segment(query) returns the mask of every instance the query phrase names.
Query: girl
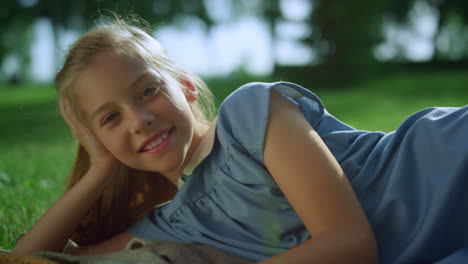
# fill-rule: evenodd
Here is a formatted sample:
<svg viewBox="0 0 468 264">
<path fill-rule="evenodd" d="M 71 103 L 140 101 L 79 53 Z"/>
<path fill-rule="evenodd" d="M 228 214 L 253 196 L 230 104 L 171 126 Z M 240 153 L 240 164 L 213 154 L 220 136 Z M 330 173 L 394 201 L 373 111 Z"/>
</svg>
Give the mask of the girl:
<svg viewBox="0 0 468 264">
<path fill-rule="evenodd" d="M 200 243 L 261 263 L 403 263 L 466 261 L 468 241 L 468 195 L 466 191 L 468 171 L 468 144 L 464 143 L 468 130 L 468 107 L 427 109 L 410 116 L 397 131 L 390 133 L 359 131 L 339 121 L 327 112 L 319 98 L 306 89 L 291 83 L 252 83 L 239 88 L 222 103 L 217 118 L 211 121 L 209 95 L 202 82 L 173 63 L 154 39 L 138 28 L 117 21 L 88 32 L 73 45 L 56 80 L 62 115 L 80 143 L 78 155 L 67 192 L 31 229 L 18 243 L 15 252 L 26 253 L 42 250 L 61 251 L 70 237 L 82 246 L 75 250 L 75 254 L 93 254 L 119 250 L 134 237 L 170 241 Z"/>
</svg>

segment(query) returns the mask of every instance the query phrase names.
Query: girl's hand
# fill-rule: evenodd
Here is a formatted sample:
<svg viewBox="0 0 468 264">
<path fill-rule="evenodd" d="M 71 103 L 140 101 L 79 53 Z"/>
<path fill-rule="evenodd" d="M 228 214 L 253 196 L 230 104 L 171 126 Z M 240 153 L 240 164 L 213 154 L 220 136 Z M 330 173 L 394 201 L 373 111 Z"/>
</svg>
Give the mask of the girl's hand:
<svg viewBox="0 0 468 264">
<path fill-rule="evenodd" d="M 71 129 L 73 134 L 83 148 L 88 152 L 90 160 L 90 167 L 98 167 L 107 169 L 111 169 L 116 168 L 121 164 L 106 148 L 98 139 L 89 127 L 88 127 L 79 120 L 76 115 L 71 109 L 69 101 L 61 96 L 60 101 L 60 108 L 61 114 L 68 125 Z"/>
<path fill-rule="evenodd" d="M 61 96 L 60 101 L 60 110 L 64 119 L 71 129 L 74 135 L 80 144 L 80 150 L 85 150 L 89 158 L 90 166 L 85 174 L 68 190 L 62 196 L 17 243 L 13 252 L 19 254 L 29 254 L 40 251 L 62 251 L 67 242 L 83 217 L 96 202 L 115 177 L 116 170 L 120 169 L 121 163 L 111 154 L 86 125 L 79 121 L 76 115 L 71 111 L 69 102 Z"/>
</svg>

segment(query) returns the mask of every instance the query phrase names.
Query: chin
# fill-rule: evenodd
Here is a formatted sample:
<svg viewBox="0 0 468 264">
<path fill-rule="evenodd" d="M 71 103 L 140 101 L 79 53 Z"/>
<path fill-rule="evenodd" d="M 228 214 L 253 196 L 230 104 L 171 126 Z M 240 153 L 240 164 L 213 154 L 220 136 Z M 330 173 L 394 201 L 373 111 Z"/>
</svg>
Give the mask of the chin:
<svg viewBox="0 0 468 264">
<path fill-rule="evenodd" d="M 150 171 L 162 173 L 163 174 L 172 172 L 177 170 L 182 166 L 184 159 L 182 158 L 168 158 L 168 159 L 164 161 L 158 162 L 158 164 L 154 164 L 148 168 L 145 168 Z"/>
</svg>

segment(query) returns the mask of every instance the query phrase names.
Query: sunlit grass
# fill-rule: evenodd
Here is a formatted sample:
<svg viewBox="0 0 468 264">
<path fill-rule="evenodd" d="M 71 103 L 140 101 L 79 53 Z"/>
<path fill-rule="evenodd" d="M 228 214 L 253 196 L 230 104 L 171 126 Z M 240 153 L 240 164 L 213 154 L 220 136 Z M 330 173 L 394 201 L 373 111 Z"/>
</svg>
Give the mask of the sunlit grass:
<svg viewBox="0 0 468 264">
<path fill-rule="evenodd" d="M 17 88 L 0 87 L 0 248 L 11 249 L 17 236 L 28 229 L 37 219 L 61 194 L 73 159 L 74 143 L 58 113 L 55 101 L 55 91 L 49 87 L 28 87 Z M 468 76 L 462 72 L 436 72 L 432 73 L 402 74 L 395 77 L 391 76 L 367 82 L 342 90 L 336 90 L 319 87 L 307 87 L 318 95 L 331 113 L 343 121 L 359 129 L 387 131 L 394 130 L 403 119 L 415 111 L 432 106 L 460 106 L 468 104 L 468 91 L 466 87 Z M 219 102 L 235 88 L 250 80 L 246 79 L 208 81 Z M 273 78 L 267 78 L 272 81 L 279 81 Z"/>
<path fill-rule="evenodd" d="M 359 129 L 375 131 L 390 131 L 395 130 L 402 121 L 411 114 L 422 109 L 435 106 L 463 106 L 468 104 L 468 89 L 465 84 L 468 83 L 468 77 L 464 71 L 458 72 L 435 72 L 411 74 L 402 74 L 395 76 L 383 77 L 380 79 L 366 82 L 341 91 L 320 90 L 316 92 L 321 98 L 328 110 L 330 112 L 341 120 Z"/>
<path fill-rule="evenodd" d="M 52 202 L 58 198 L 62 192 L 73 154 L 73 139 L 67 135 L 67 130 L 60 118 L 56 109 L 55 98 L 55 92 L 49 87 L 26 87 L 14 88 L 1 88 L 0 93 L 0 154 L 0 207 L 0 248 L 12 248 L 14 240 L 19 234 L 27 230 Z"/>
<path fill-rule="evenodd" d="M 26 143 L 22 146 L 18 146 L 0 154 L 0 196 L 2 201 L 0 205 L 0 244 L 2 248 L 10 248 L 12 245 L 12 240 L 31 226 L 40 214 L 48 207 L 59 197 L 63 190 L 73 150 L 71 143 L 63 140 L 58 142 L 44 144 L 40 142 L 34 143 Z"/>
</svg>

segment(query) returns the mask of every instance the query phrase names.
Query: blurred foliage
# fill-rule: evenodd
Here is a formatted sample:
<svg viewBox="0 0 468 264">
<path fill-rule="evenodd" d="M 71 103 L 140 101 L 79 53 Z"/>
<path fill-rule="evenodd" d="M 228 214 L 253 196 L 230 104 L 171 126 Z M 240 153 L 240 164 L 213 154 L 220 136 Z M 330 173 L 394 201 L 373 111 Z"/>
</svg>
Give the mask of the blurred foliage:
<svg viewBox="0 0 468 264">
<path fill-rule="evenodd" d="M 461 28 L 460 32 L 452 32 L 457 34 L 456 39 L 449 40 L 461 43 L 463 50 L 458 56 L 451 59 L 460 60 L 466 60 L 468 56 L 468 32 L 466 27 L 468 20 L 468 1 L 464 0 L 414 0 L 410 1 L 406 0 L 386 0 L 387 4 L 383 13 L 386 18 L 394 21 L 402 25 L 407 25 L 410 19 L 409 12 L 414 5 L 418 3 L 426 3 L 436 11 L 436 32 L 433 37 L 433 43 L 437 43 L 443 36 L 446 31 L 457 27 Z M 435 61 L 442 61 L 446 59 L 450 59 L 450 51 L 437 49 L 432 60 Z M 451 43 L 455 45 L 459 43 Z"/>
<path fill-rule="evenodd" d="M 434 47 L 451 29 L 460 31 L 456 40 L 446 40 L 448 49 L 437 49 L 432 58 L 428 63 L 433 66 L 442 65 L 448 61 L 457 62 L 458 66 L 466 64 L 468 54 L 468 32 L 466 28 L 468 9 L 468 0 L 385 0 L 375 1 L 371 0 L 349 1 L 327 0 L 303 0 L 311 6 L 309 16 L 295 23 L 302 23 L 310 29 L 309 33 L 297 39 L 317 54 L 318 60 L 313 64 L 295 67 L 276 64 L 275 75 L 302 81 L 313 79 L 317 82 L 331 82 L 335 84 L 348 84 L 376 73 L 382 63 L 376 60 L 373 53 L 376 46 L 384 40 L 383 25 L 390 22 L 403 27 L 410 27 L 411 13 L 415 5 L 424 3 L 434 10 L 437 19 L 436 30 L 433 39 Z M 60 32 L 66 30 L 85 31 L 100 13 L 106 14 L 106 9 L 125 16 L 128 12 L 136 14 L 153 25 L 174 24 L 182 17 L 195 16 L 205 23 L 208 30 L 219 22 L 213 15 L 213 1 L 205 0 L 143 0 L 137 1 L 115 0 L 7 0 L 2 2 L 0 10 L 0 22 L 2 26 L 0 46 L 0 63 L 8 55 L 12 55 L 19 59 L 20 69 L 26 69 L 30 60 L 28 51 L 32 38 L 32 27 L 39 18 L 47 18 L 52 26 L 56 45 L 58 44 Z M 235 17 L 241 17 L 244 13 L 254 14 L 265 22 L 270 29 L 273 40 L 277 39 L 277 26 L 287 20 L 281 7 L 288 4 L 292 0 L 217 0 L 229 5 Z M 395 63 L 407 62 L 402 54 L 397 53 Z M 20 71 L 19 75 L 24 76 L 26 73 Z"/>
<path fill-rule="evenodd" d="M 277 67 L 277 73 L 288 78 L 303 80 L 307 83 L 311 78 L 316 83 L 331 85 L 346 85 L 382 73 L 404 69 L 414 69 L 420 67 L 426 69 L 460 68 L 468 66 L 468 30 L 466 26 L 468 10 L 468 1 L 462 0 L 382 0 L 378 1 L 366 0 L 355 1 L 317 0 L 309 21 L 308 21 L 313 33 L 303 40 L 307 44 L 318 52 L 321 61 L 319 65 L 313 65 L 302 67 Z M 385 63 L 376 59 L 373 53 L 377 45 L 385 41 L 384 26 L 392 23 L 404 29 L 411 29 L 412 13 L 417 4 L 425 4 L 434 10 L 434 15 L 437 21 L 432 43 L 435 48 L 434 56 L 427 61 L 421 62 L 411 62 L 405 55 L 403 50 L 398 50 L 393 59 Z M 455 24 L 461 33 L 454 39 L 448 39 L 445 35 Z M 449 49 L 440 49 L 438 44 L 440 40 L 448 42 Z M 451 56 L 455 48 L 459 48 L 456 56 Z"/>
</svg>

